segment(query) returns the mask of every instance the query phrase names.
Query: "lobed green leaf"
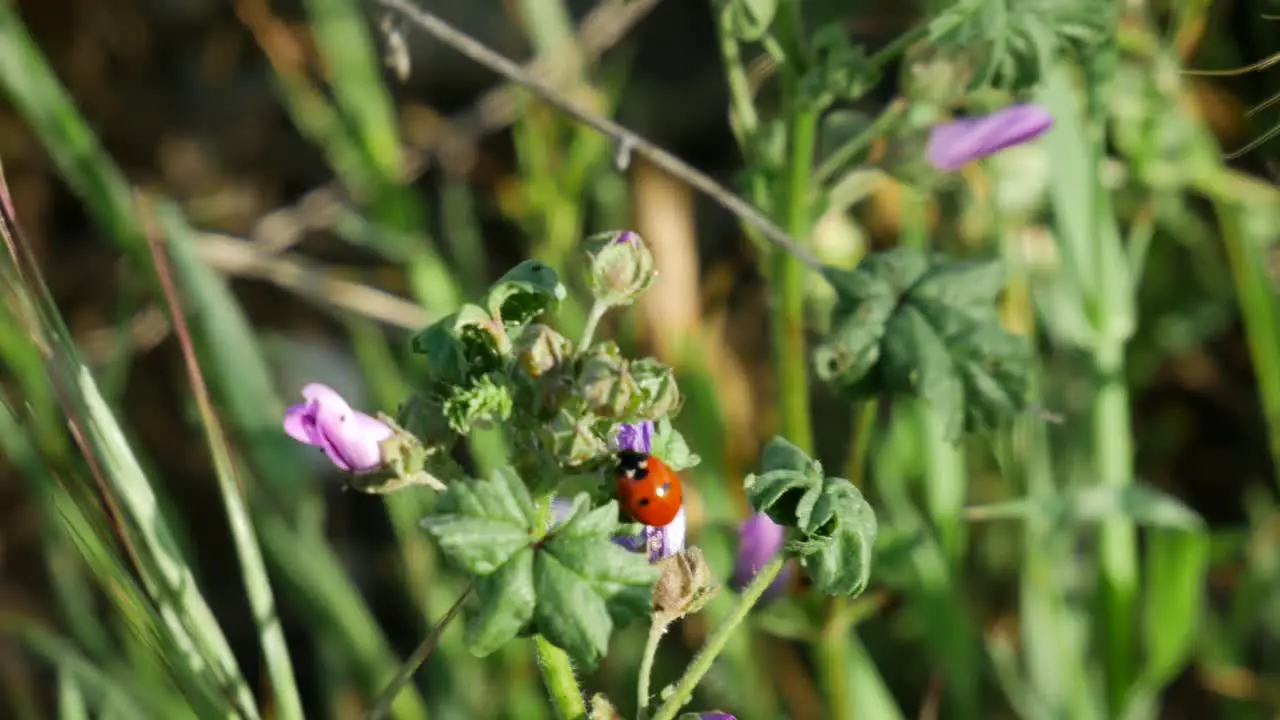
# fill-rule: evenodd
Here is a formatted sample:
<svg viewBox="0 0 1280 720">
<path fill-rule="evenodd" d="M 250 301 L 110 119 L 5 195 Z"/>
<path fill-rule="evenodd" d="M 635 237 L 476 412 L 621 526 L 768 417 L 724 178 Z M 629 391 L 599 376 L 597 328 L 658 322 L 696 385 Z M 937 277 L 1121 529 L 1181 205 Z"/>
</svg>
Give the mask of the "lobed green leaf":
<svg viewBox="0 0 1280 720">
<path fill-rule="evenodd" d="M 761 474 L 748 476 L 744 483 L 749 501 L 756 510 L 767 513 L 775 522 L 795 529 L 800 533 L 786 544 L 786 550 L 799 557 L 801 563 L 819 589 L 828 594 L 856 595 L 864 590 L 869 580 L 872 555 L 878 528 L 875 513 L 855 486 L 848 479 L 825 476 L 821 465 L 793 444 L 776 436 L 767 446 L 763 454 Z"/>
<path fill-rule="evenodd" d="M 521 634 L 540 633 L 584 666 L 595 666 L 604 654 L 615 624 L 646 614 L 659 570 L 649 565 L 645 554 L 629 552 L 610 540 L 618 525 L 618 508 L 613 501 L 593 510 L 585 492 L 576 497 L 567 517 L 544 537 L 537 508 L 522 480 L 511 469 L 503 469 L 486 481 L 455 481 L 439 501 L 437 513 L 422 520 L 423 527 L 432 534 L 447 558 L 476 577 L 476 597 L 467 619 L 467 644 L 475 656 L 486 656 Z"/>
<path fill-rule="evenodd" d="M 894 391 L 923 397 L 942 417 L 948 439 L 957 440 L 963 432 L 997 428 L 1024 407 L 1029 386 L 1029 347 L 1002 327 L 994 304 L 1003 287 L 1003 270 L 998 262 L 948 261 L 930 257 L 918 249 L 903 247 L 868 257 L 855 270 L 826 269 L 825 274 L 839 297 L 832 313 L 832 333 L 814 354 L 817 376 L 839 388 L 854 401 Z"/>
</svg>

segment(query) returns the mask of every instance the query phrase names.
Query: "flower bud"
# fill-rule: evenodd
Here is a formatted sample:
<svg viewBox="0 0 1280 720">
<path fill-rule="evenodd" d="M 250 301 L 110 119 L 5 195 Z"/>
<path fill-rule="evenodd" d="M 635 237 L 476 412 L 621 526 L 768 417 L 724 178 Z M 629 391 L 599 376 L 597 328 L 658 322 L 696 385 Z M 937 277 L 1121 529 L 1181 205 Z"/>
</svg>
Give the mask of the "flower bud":
<svg viewBox="0 0 1280 720">
<path fill-rule="evenodd" d="M 393 430 L 387 423 L 362 412 L 352 409 L 341 395 L 326 385 L 311 382 L 301 390 L 306 403 L 287 408 L 282 426 L 288 435 L 299 442 L 320 448 L 340 470 L 357 474 L 380 470 L 383 464 L 381 443 L 392 436 Z"/>
<path fill-rule="evenodd" d="M 930 133 L 925 158 L 934 167 L 943 172 L 955 172 L 970 162 L 987 156 L 1009 147 L 1031 141 L 1051 129 L 1054 121 L 1047 109 L 1035 104 L 1024 104 L 1010 106 L 985 116 L 958 119 L 935 126 Z"/>
<path fill-rule="evenodd" d="M 597 301 L 608 306 L 620 306 L 629 305 L 654 282 L 657 274 L 652 253 L 637 233 L 630 231 L 604 233 L 589 239 L 587 253 L 590 265 L 589 280 L 592 293 Z"/>
<path fill-rule="evenodd" d="M 642 397 L 640 412 L 647 417 L 654 418 L 668 417 L 676 414 L 682 405 L 683 397 L 679 391 L 674 371 L 670 366 L 650 358 L 643 358 L 632 362 L 628 368 Z"/>
<path fill-rule="evenodd" d="M 595 434 L 591 425 L 591 416 L 576 416 L 565 409 L 561 409 L 550 422 L 543 426 L 540 431 L 543 443 L 562 464 L 571 467 L 579 466 L 608 452 L 607 444 Z"/>
<path fill-rule="evenodd" d="M 628 451 L 647 454 L 652 453 L 652 439 L 656 429 L 654 423 L 649 420 L 643 420 L 637 423 L 623 423 L 616 427 L 612 442 L 612 449 L 616 451 Z"/>
<path fill-rule="evenodd" d="M 623 716 L 618 712 L 604 694 L 598 693 L 592 697 L 590 704 L 589 720 L 623 720 Z"/>
<path fill-rule="evenodd" d="M 622 357 L 616 345 L 612 343 L 602 343 L 592 348 L 583 359 L 578 377 L 578 383 L 582 398 L 593 412 L 605 418 L 616 419 L 630 414 L 641 398 L 640 389 L 628 368 L 628 361 Z"/>
<path fill-rule="evenodd" d="M 572 350 L 572 343 L 562 335 L 549 327 L 541 324 L 531 324 L 524 327 L 515 344 L 515 351 L 521 368 L 529 377 L 538 378 L 560 366 L 570 357 Z"/>
<path fill-rule="evenodd" d="M 718 592 L 719 588 L 711 582 L 711 572 L 700 549 L 695 546 L 657 562 L 661 574 L 653 590 L 654 611 L 668 623 L 697 612 Z"/>
</svg>

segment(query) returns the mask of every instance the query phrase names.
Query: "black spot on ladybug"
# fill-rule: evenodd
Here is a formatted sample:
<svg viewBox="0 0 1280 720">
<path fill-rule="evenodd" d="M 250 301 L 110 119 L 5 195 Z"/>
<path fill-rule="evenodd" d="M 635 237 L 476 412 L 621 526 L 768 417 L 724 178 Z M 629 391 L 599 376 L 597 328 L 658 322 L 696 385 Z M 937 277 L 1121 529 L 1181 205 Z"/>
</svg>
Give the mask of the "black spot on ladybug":
<svg viewBox="0 0 1280 720">
<path fill-rule="evenodd" d="M 641 498 L 638 502 L 639 507 L 643 507 L 648 506 L 651 502 L 649 498 Z"/>
</svg>

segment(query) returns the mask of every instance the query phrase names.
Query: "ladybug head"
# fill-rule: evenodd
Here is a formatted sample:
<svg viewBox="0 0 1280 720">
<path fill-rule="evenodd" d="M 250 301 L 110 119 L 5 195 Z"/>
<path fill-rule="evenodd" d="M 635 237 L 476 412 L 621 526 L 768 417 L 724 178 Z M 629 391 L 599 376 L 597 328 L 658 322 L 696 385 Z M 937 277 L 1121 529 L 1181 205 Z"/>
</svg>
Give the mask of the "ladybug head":
<svg viewBox="0 0 1280 720">
<path fill-rule="evenodd" d="M 619 474 L 633 480 L 640 480 L 645 478 L 649 471 L 649 456 L 644 453 L 632 451 L 620 451 L 618 455 L 618 470 Z"/>
</svg>

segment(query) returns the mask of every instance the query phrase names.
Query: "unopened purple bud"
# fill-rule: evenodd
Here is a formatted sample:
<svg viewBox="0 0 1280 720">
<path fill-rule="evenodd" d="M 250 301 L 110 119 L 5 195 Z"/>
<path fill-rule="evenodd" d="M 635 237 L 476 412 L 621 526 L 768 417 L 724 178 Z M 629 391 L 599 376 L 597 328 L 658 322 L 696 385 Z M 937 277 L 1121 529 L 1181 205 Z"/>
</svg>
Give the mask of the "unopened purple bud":
<svg viewBox="0 0 1280 720">
<path fill-rule="evenodd" d="M 588 239 L 586 253 L 590 264 L 589 283 L 593 294 L 597 301 L 612 307 L 629 305 L 655 281 L 657 274 L 654 256 L 639 234 L 629 230 L 604 233 Z"/>
<path fill-rule="evenodd" d="M 968 163 L 995 153 L 1006 148 L 1033 140 L 1049 130 L 1053 125 L 1053 116 L 1044 108 L 1035 104 L 1021 104 L 1008 107 L 986 116 L 961 119 L 935 126 L 930 133 L 926 154 L 927 161 L 940 171 L 949 172 L 958 170 Z"/>
</svg>

